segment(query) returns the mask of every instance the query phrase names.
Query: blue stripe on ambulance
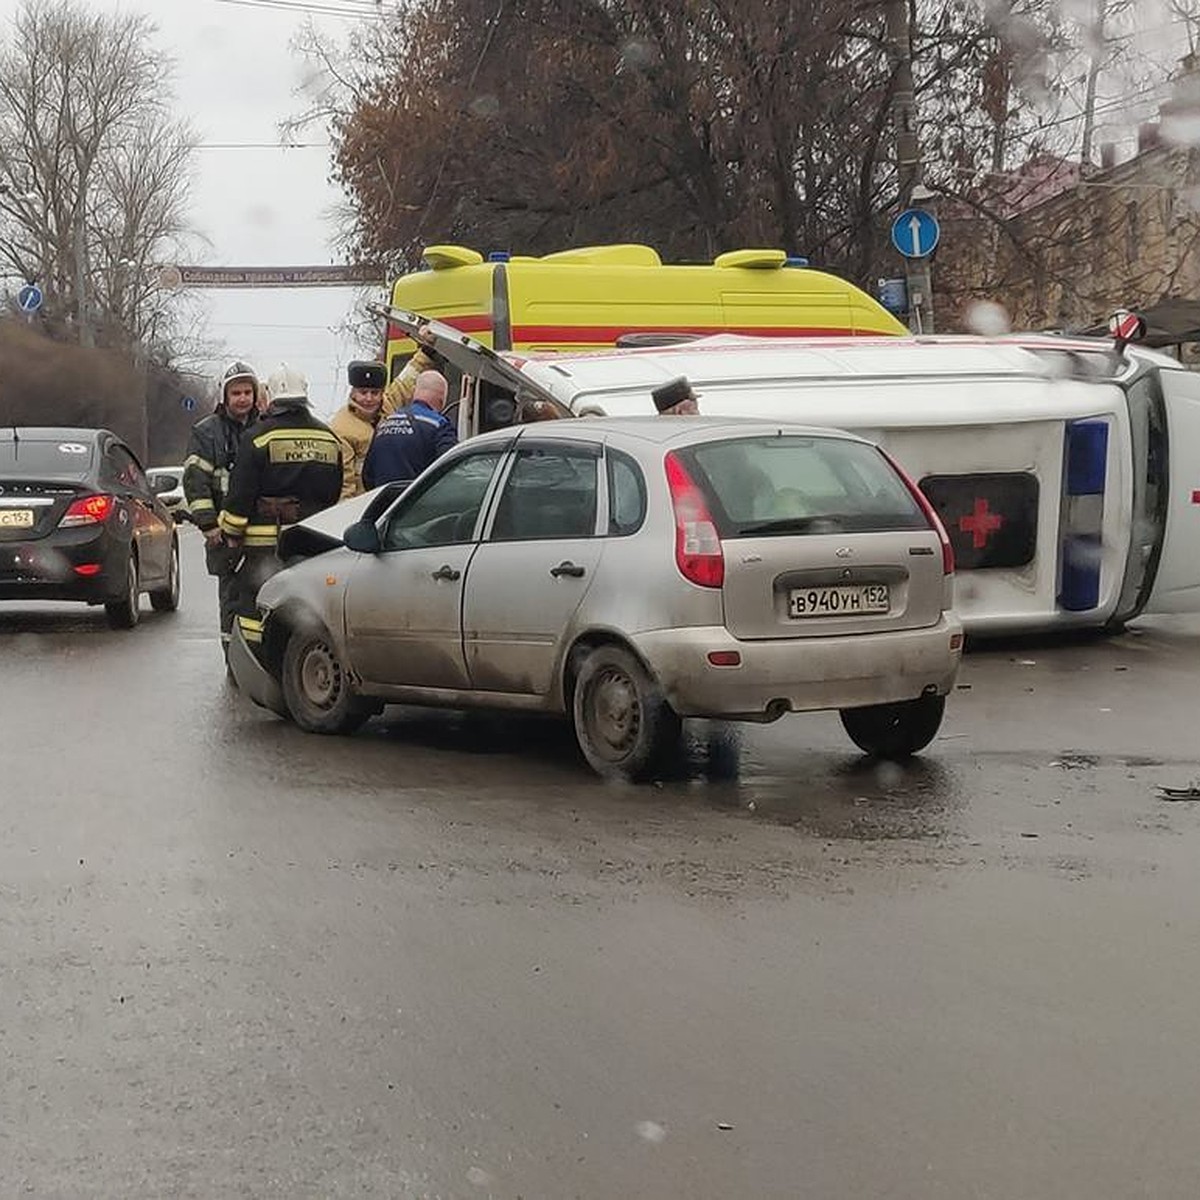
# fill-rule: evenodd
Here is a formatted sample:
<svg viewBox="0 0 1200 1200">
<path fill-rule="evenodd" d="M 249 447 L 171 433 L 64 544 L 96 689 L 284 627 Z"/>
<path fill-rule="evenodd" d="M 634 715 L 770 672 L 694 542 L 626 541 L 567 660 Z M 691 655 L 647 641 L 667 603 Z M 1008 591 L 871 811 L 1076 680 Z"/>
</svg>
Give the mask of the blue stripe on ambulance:
<svg viewBox="0 0 1200 1200">
<path fill-rule="evenodd" d="M 1084 611 L 1096 608 L 1100 600 L 1103 524 L 1108 462 L 1109 425 L 1106 420 L 1091 419 L 1068 422 L 1065 429 L 1063 508 L 1061 526 L 1061 550 L 1059 606 L 1066 611 Z"/>
</svg>

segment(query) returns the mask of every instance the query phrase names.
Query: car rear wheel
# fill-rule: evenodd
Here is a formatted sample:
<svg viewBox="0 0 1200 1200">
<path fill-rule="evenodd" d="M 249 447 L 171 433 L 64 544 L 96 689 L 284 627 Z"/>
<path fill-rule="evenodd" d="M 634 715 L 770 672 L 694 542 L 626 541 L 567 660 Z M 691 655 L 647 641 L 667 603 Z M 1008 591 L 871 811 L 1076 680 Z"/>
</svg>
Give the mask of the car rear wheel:
<svg viewBox="0 0 1200 1200">
<path fill-rule="evenodd" d="M 178 609 L 180 598 L 180 571 L 178 542 L 173 541 L 171 551 L 167 586 L 162 590 L 150 592 L 150 599 L 153 609 L 158 612 L 173 612 Z"/>
<path fill-rule="evenodd" d="M 668 703 L 659 685 L 634 654 L 619 646 L 601 646 L 588 651 L 580 667 L 573 695 L 572 711 L 575 734 L 586 761 L 602 777 L 637 781 L 647 779 L 660 769 L 679 744 L 681 720 Z"/>
<path fill-rule="evenodd" d="M 126 562 L 122 593 L 119 598 L 104 604 L 106 616 L 109 624 L 114 629 L 133 629 L 138 623 L 140 615 L 140 588 L 137 555 L 131 551 Z"/>
<path fill-rule="evenodd" d="M 348 673 L 327 633 L 322 630 L 296 630 L 289 637 L 284 654 L 281 683 L 286 705 L 295 723 L 306 731 L 324 734 L 343 734 L 355 731 L 377 710 L 376 706 L 353 693 Z"/>
<path fill-rule="evenodd" d="M 851 740 L 868 755 L 885 759 L 906 759 L 927 747 L 937 735 L 944 715 L 945 696 L 927 695 L 914 700 L 860 708 L 844 709 L 840 712 L 842 723 Z"/>
</svg>

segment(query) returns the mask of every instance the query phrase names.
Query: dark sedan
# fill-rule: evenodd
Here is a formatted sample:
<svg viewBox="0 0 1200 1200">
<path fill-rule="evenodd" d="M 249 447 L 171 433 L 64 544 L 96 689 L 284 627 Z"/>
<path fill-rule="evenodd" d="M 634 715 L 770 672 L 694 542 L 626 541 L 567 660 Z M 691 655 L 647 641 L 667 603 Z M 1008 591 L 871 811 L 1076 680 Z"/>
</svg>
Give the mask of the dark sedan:
<svg viewBox="0 0 1200 1200">
<path fill-rule="evenodd" d="M 130 449 L 110 431 L 95 428 L 0 428 L 0 600 L 78 601 L 104 607 L 111 626 L 131 629 L 139 619 L 141 593 L 148 592 L 155 611 L 175 611 L 179 602 L 179 549 L 174 521 Z"/>
</svg>

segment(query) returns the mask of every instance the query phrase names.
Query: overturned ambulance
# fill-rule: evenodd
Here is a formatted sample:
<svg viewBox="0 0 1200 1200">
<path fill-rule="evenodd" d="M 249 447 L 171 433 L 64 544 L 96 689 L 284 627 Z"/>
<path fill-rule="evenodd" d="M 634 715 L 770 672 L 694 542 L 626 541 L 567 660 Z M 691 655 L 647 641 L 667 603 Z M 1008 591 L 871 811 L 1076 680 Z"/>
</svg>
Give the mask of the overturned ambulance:
<svg viewBox="0 0 1200 1200">
<path fill-rule="evenodd" d="M 1200 379 L 1167 355 L 1096 340 L 1038 336 L 986 339 L 973 337 L 769 339 L 724 335 L 654 347 L 524 356 L 494 352 L 450 327 L 427 323 L 426 337 L 462 379 L 456 418 L 461 436 L 532 419 L 653 412 L 650 390 L 683 375 L 699 394 L 702 413 L 835 426 L 870 437 L 884 446 L 915 479 L 943 518 L 954 547 L 958 571 L 957 606 L 967 630 L 979 634 L 1089 627 L 1118 628 L 1138 614 L 1200 611 Z M 425 318 L 390 308 L 389 320 L 415 333 Z"/>
</svg>

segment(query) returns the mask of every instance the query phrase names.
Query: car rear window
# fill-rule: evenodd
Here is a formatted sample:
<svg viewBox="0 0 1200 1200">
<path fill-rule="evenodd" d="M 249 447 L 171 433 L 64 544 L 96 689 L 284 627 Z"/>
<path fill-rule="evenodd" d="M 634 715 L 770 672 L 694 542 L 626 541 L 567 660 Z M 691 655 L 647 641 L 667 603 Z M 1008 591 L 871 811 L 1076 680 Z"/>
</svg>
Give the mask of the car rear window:
<svg viewBox="0 0 1200 1200">
<path fill-rule="evenodd" d="M 0 442 L 0 475 L 35 478 L 75 477 L 85 474 L 91 465 L 93 448 L 90 444 L 68 438 L 59 441 L 22 439 Z"/>
<path fill-rule="evenodd" d="M 890 463 L 873 445 L 841 439 L 779 435 L 732 439 L 697 445 L 677 453 L 706 497 L 719 530 L 724 537 L 927 529 L 929 523 L 909 490 Z"/>
</svg>

